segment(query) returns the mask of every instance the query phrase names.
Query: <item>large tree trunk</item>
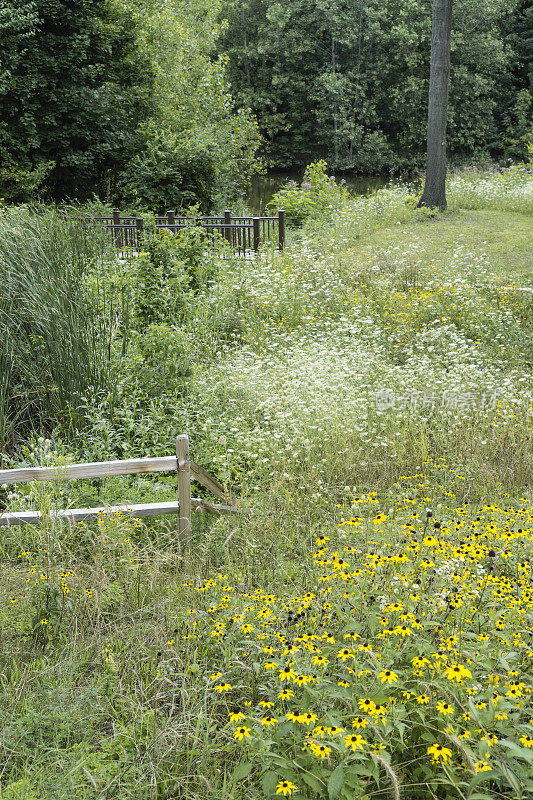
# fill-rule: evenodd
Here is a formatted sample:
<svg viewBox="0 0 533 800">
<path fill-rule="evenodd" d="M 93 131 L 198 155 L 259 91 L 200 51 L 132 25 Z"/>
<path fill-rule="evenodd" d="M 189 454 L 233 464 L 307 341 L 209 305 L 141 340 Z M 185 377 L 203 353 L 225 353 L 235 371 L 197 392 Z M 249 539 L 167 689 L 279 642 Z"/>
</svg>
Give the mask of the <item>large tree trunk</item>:
<svg viewBox="0 0 533 800">
<path fill-rule="evenodd" d="M 452 7 L 453 0 L 433 0 L 432 17 L 432 32 L 428 114 L 427 149 L 427 159 L 425 185 L 419 206 L 437 207 L 442 211 L 446 209 L 445 183 L 446 179 L 446 131 L 450 60 L 450 42 Z"/>
</svg>

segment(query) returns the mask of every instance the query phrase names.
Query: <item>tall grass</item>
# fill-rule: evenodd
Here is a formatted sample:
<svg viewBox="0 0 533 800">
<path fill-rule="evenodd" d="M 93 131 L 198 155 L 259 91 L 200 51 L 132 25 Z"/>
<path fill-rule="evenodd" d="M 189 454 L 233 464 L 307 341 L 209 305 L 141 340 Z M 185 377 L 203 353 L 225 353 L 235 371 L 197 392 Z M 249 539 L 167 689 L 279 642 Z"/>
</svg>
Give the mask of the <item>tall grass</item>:
<svg viewBox="0 0 533 800">
<path fill-rule="evenodd" d="M 110 318 L 97 280 L 90 281 L 91 275 L 103 267 L 105 251 L 102 240 L 97 234 L 85 232 L 77 221 L 63 218 L 51 209 L 38 214 L 24 209 L 6 210 L 0 219 L 0 453 L 12 448 L 19 437 L 32 429 L 42 430 L 64 418 L 67 408 L 76 408 L 76 398 L 89 386 L 100 387 L 107 383 L 110 355 Z"/>
<path fill-rule="evenodd" d="M 475 209 L 490 209 L 504 211 L 511 211 L 529 215 L 533 213 L 533 182 L 531 178 L 531 167 L 524 165 L 514 165 L 498 172 L 486 173 L 473 170 L 464 170 L 451 175 L 447 185 L 447 196 L 450 208 Z"/>
</svg>

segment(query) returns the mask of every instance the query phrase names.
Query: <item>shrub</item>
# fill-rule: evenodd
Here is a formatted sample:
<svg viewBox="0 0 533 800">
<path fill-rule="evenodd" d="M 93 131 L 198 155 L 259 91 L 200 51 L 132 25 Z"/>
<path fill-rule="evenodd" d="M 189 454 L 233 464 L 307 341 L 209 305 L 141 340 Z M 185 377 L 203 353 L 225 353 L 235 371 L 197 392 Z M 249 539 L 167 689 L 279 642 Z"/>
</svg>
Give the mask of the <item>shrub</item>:
<svg viewBox="0 0 533 800">
<path fill-rule="evenodd" d="M 147 236 L 144 241 L 142 250 L 136 260 L 136 280 L 135 291 L 136 319 L 141 326 L 164 321 L 174 323 L 181 321 L 187 314 L 188 302 L 193 294 L 205 288 L 216 275 L 216 258 L 207 251 L 204 233 L 200 228 L 190 228 L 174 234 L 167 230 L 157 231 Z"/>
<path fill-rule="evenodd" d="M 181 140 L 177 136 L 150 129 L 143 147 L 127 164 L 118 178 L 116 189 L 118 203 L 136 207 L 162 211 L 166 209 L 183 209 L 193 204 L 198 204 L 204 214 L 209 212 L 213 203 L 213 194 L 215 190 L 215 166 L 212 154 L 202 143 L 194 140 Z"/>
<path fill-rule="evenodd" d="M 340 205 L 349 198 L 349 192 L 342 182 L 338 184 L 333 176 L 328 176 L 326 171 L 327 165 L 324 159 L 311 164 L 306 168 L 303 179 L 299 186 L 295 181 L 290 181 L 281 190 L 276 193 L 268 204 L 266 209 L 275 210 L 284 209 L 288 223 L 300 225 L 310 216 L 315 213 L 323 213 Z"/>
</svg>

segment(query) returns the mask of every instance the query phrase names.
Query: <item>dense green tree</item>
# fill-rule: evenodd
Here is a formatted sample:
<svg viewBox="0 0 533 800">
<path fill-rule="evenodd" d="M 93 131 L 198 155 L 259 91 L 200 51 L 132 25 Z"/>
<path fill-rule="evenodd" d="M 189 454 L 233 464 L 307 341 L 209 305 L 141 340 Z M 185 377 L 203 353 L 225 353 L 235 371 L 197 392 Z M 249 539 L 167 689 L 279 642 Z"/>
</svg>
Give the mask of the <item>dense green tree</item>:
<svg viewBox="0 0 533 800">
<path fill-rule="evenodd" d="M 134 14 L 106 0 L 0 0 L 0 21 L 1 61 L 0 104 L 2 108 L 2 122 L 0 128 L 0 194 L 11 200 L 25 199 L 33 186 L 45 179 L 48 194 L 56 198 L 88 196 L 101 185 L 102 177 L 136 149 L 138 122 L 147 114 L 152 80 L 149 61 L 143 57 L 135 37 Z"/>
<path fill-rule="evenodd" d="M 218 4 L 209 0 L 170 0 L 163 4 L 148 0 L 136 0 L 135 7 L 119 4 L 118 0 L 0 0 L 0 197 L 12 202 L 28 200 L 39 187 L 44 196 L 58 200 L 66 198 L 86 199 L 95 193 L 113 203 L 151 209 L 179 208 L 198 203 L 204 212 L 241 190 L 256 168 L 255 153 L 259 144 L 257 125 L 250 111 L 236 108 L 225 77 L 226 59 L 213 53 L 221 27 Z"/>
<path fill-rule="evenodd" d="M 319 156 L 327 156 L 330 166 L 364 172 L 414 168 L 424 163 L 431 26 L 431 0 L 290 0 L 282 4 L 276 0 L 223 0 L 223 12 L 229 23 L 219 45 L 229 54 L 229 74 L 234 95 L 257 114 L 271 164 L 278 166 L 299 166 Z M 456 0 L 451 45 L 451 66 L 448 135 L 449 154 L 457 162 L 491 156 L 502 157 L 506 148 L 505 136 L 513 136 L 520 115 L 523 123 L 528 99 L 523 93 L 524 76 L 513 72 L 517 61 L 518 33 L 514 28 L 525 0 Z M 503 84 L 508 88 L 504 97 L 501 91 Z"/>
<path fill-rule="evenodd" d="M 153 0 L 141 0 L 139 7 L 141 21 L 139 34 L 146 54 L 154 69 L 154 92 L 148 139 L 139 157 L 145 163 L 154 157 L 154 147 L 159 149 L 161 170 L 165 171 L 164 164 L 184 176 L 175 194 L 166 192 L 166 206 L 178 207 L 183 204 L 185 195 L 193 193 L 204 211 L 214 204 L 220 204 L 243 189 L 258 166 L 255 156 L 260 140 L 256 121 L 244 100 L 236 108 L 226 75 L 227 57 L 215 53 L 216 43 L 222 29 L 219 0 L 176 0 L 162 4 Z M 134 168 L 130 163 L 125 170 L 133 177 Z M 171 150 L 174 154 L 173 165 L 170 156 Z M 155 127 L 157 136 L 152 135 Z"/>
</svg>

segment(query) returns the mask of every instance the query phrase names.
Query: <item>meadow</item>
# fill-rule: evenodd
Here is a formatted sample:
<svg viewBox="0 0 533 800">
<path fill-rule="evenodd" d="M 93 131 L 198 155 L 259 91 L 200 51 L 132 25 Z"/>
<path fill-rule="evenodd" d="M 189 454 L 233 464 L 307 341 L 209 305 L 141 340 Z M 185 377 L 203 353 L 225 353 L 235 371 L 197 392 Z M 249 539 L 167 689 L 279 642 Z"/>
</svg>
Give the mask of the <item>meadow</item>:
<svg viewBox="0 0 533 800">
<path fill-rule="evenodd" d="M 416 208 L 416 188 L 394 184 L 363 197 L 353 197 L 335 182 L 291 188 L 279 198 L 298 220 L 283 254 L 266 248 L 248 260 L 207 249 L 194 235 L 175 240 L 153 236 L 142 254 L 119 263 L 103 239 L 86 235 L 51 212 L 7 208 L 0 225 L 0 262 L 8 278 L 0 287 L 0 426 L 4 468 L 35 464 L 60 467 L 76 461 L 172 454 L 177 433 L 189 432 L 192 458 L 218 477 L 248 510 L 239 516 L 195 519 L 191 549 L 181 546 L 172 518 L 144 523 L 116 514 L 68 529 L 46 514 L 51 508 L 176 499 L 175 475 L 0 487 L 0 503 L 9 510 L 36 507 L 46 512 L 43 526 L 3 529 L 0 541 L 0 796 L 1 800 L 103 799 L 264 800 L 384 800 L 524 800 L 533 796 L 533 262 L 531 243 L 533 180 L 528 168 L 491 173 L 464 172 L 450 176 L 446 214 Z"/>
</svg>

